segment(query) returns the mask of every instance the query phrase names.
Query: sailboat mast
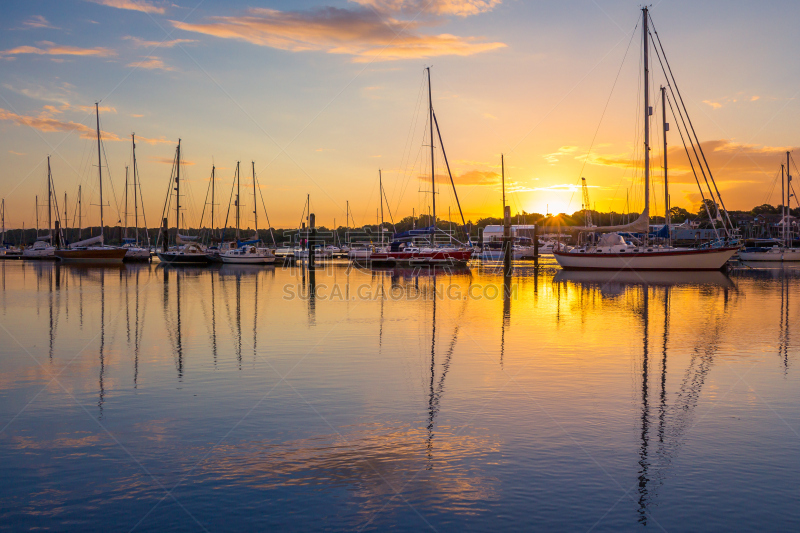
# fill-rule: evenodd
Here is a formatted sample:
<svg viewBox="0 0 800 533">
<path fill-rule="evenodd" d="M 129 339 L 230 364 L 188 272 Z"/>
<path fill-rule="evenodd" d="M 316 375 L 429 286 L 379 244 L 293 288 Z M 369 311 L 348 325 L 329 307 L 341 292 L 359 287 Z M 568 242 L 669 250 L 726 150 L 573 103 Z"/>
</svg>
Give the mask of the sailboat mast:
<svg viewBox="0 0 800 533">
<path fill-rule="evenodd" d="M 792 179 L 790 171 L 790 153 L 788 150 L 786 153 L 787 158 L 786 167 L 786 217 L 784 223 L 784 227 L 786 228 L 787 238 L 787 247 L 791 247 L 791 227 L 789 223 L 791 215 L 790 205 L 791 191 L 791 183 Z"/>
<path fill-rule="evenodd" d="M 254 227 L 256 236 L 258 236 L 257 215 L 257 203 L 256 198 L 257 200 L 256 179 L 255 175 L 254 160 L 252 163 L 253 189 L 254 191 Z"/>
<path fill-rule="evenodd" d="M 430 67 L 427 67 L 429 102 L 429 113 L 430 135 L 431 172 L 432 186 L 432 210 L 434 233 L 436 232 L 436 206 L 435 193 L 436 195 L 435 180 L 434 141 L 433 132 L 434 124 L 432 98 Z"/>
<path fill-rule="evenodd" d="M 135 152 L 135 134 L 131 133 L 132 141 L 133 167 L 133 183 L 134 193 L 135 233 L 136 245 L 139 246 L 138 223 L 138 201 L 137 178 L 137 166 Z"/>
<path fill-rule="evenodd" d="M 38 206 L 39 208 L 38 201 L 38 195 L 36 195 L 35 198 L 36 210 L 35 208 L 36 222 L 36 238 L 38 241 L 39 233 L 39 217 Z"/>
<path fill-rule="evenodd" d="M 51 205 L 52 191 L 51 185 L 52 185 L 51 177 L 50 156 L 48 156 L 48 233 L 50 241 L 51 246 L 53 241 L 52 226 L 52 209 Z"/>
<path fill-rule="evenodd" d="M 77 240 L 79 241 L 81 240 L 82 220 L 82 187 L 83 186 L 79 185 L 78 198 L 78 236 Z"/>
<path fill-rule="evenodd" d="M 781 206 L 782 216 L 782 229 L 781 236 L 785 247 L 786 244 L 786 211 L 785 200 L 786 196 L 785 177 L 785 173 L 784 166 L 785 165 L 781 164 L 781 184 L 782 192 L 781 194 L 782 198 L 781 202 L 783 205 Z"/>
<path fill-rule="evenodd" d="M 211 233 L 213 237 L 215 229 L 214 223 L 214 219 L 215 187 L 215 167 L 212 163 L 211 187 L 212 204 L 211 205 Z"/>
<path fill-rule="evenodd" d="M 383 199 L 382 176 L 382 172 L 379 168 L 379 185 L 380 207 L 380 225 L 381 245 L 383 245 L 384 232 L 383 230 L 384 222 Z"/>
<path fill-rule="evenodd" d="M 644 80 L 643 86 L 644 98 L 644 166 L 645 188 L 644 199 L 645 197 L 645 213 L 649 218 L 649 209 L 650 199 L 649 195 L 650 179 L 650 126 L 649 119 L 651 112 L 649 97 L 649 62 L 648 31 L 648 7 L 642 7 L 643 19 L 643 58 Z"/>
<path fill-rule="evenodd" d="M 237 183 L 236 208 L 236 233 L 237 247 L 240 237 L 240 176 L 239 172 L 240 166 L 240 162 L 237 161 L 236 175 Z"/>
<path fill-rule="evenodd" d="M 663 158 L 664 178 L 665 210 L 665 224 L 670 237 L 671 233 L 669 228 L 670 220 L 670 204 L 669 199 L 668 176 L 667 151 L 667 132 L 669 129 L 669 125 L 666 120 L 666 87 L 661 86 L 662 106 L 663 141 Z"/>
<path fill-rule="evenodd" d="M 128 182 L 129 172 L 129 168 L 126 164 L 125 169 L 125 188 L 124 211 L 124 238 L 128 238 L 128 189 L 129 185 Z"/>
<path fill-rule="evenodd" d="M 179 139 L 176 155 L 177 159 L 176 172 L 176 177 L 175 181 L 176 185 L 176 244 L 177 245 L 179 231 L 180 225 L 180 182 L 180 147 L 181 139 Z"/>
<path fill-rule="evenodd" d="M 100 233 L 102 237 L 104 233 L 104 223 L 103 200 L 102 175 L 101 150 L 101 136 L 99 124 L 99 103 L 96 101 L 96 126 L 97 138 L 98 160 L 99 193 L 100 199 Z"/>
<path fill-rule="evenodd" d="M 504 154 L 501 154 L 501 178 L 503 206 L 503 213 L 505 213 L 506 199 L 505 195 L 504 174 Z"/>
</svg>

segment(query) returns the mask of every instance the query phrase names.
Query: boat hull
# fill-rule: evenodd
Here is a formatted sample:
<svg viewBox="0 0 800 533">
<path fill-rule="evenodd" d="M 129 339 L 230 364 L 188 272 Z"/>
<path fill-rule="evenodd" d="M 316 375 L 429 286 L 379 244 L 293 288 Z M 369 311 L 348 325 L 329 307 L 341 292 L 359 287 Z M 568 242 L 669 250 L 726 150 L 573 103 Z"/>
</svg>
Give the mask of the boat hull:
<svg viewBox="0 0 800 533">
<path fill-rule="evenodd" d="M 275 260 L 275 256 L 265 257 L 228 257 L 222 254 L 221 258 L 222 262 L 226 264 L 260 264 L 264 265 L 269 264 L 274 264 Z"/>
<path fill-rule="evenodd" d="M 465 266 L 473 254 L 473 250 L 444 250 L 429 252 L 373 252 L 368 260 L 372 265 L 379 266 L 408 265 Z"/>
<path fill-rule="evenodd" d="M 204 253 L 188 253 L 166 252 L 158 252 L 157 255 L 160 261 L 167 264 L 183 264 L 206 265 L 209 263 L 209 257 Z"/>
<path fill-rule="evenodd" d="M 699 249 L 635 253 L 606 253 L 552 252 L 558 263 L 565 270 L 591 270 L 624 271 L 629 270 L 652 271 L 718 271 L 723 269 L 730 258 L 737 252 L 738 248 L 723 248 Z"/>
<path fill-rule="evenodd" d="M 61 250 L 57 250 L 53 253 L 60 261 L 65 262 L 88 263 L 121 263 L 127 253 L 125 249 L 117 248 L 99 248 L 97 249 L 73 250 L 67 249 Z"/>
<path fill-rule="evenodd" d="M 124 262 L 143 262 L 150 261 L 151 257 L 151 253 L 150 250 L 144 249 L 138 249 L 128 248 L 124 257 Z"/>
<path fill-rule="evenodd" d="M 24 259 L 35 260 L 56 260 L 57 258 L 54 254 L 55 250 L 29 250 L 25 249 L 22 253 L 21 257 Z"/>
<path fill-rule="evenodd" d="M 800 249 L 782 249 L 778 250 L 768 249 L 764 251 L 748 251 L 744 250 L 739 252 L 739 259 L 743 261 L 766 261 L 791 262 L 800 261 Z"/>
</svg>

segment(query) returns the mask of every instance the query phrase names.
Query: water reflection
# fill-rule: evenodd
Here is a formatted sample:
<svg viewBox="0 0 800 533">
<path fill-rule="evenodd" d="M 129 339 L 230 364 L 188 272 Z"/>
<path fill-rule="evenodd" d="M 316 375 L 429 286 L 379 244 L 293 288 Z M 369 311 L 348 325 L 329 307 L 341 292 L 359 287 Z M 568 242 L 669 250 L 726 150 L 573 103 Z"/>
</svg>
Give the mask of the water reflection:
<svg viewBox="0 0 800 533">
<path fill-rule="evenodd" d="M 506 512 L 509 528 L 523 529 L 533 521 L 585 530 L 582 518 L 607 479 L 583 469 L 574 478 L 564 471 L 580 461 L 581 451 L 548 426 L 565 426 L 576 443 L 603 442 L 598 448 L 620 453 L 601 463 L 636 496 L 612 512 L 620 529 L 665 523 L 665 509 L 674 509 L 691 479 L 674 480 L 678 472 L 708 471 L 707 463 L 723 452 L 686 438 L 704 418 L 699 408 L 715 391 L 731 389 L 727 374 L 713 371 L 721 361 L 757 359 L 761 344 L 780 379 L 764 381 L 796 403 L 790 369 L 796 351 L 791 334 L 792 302 L 800 271 L 738 270 L 730 274 L 524 272 L 505 277 L 495 272 L 396 269 L 365 272 L 345 267 L 292 271 L 229 265 L 202 269 L 140 265 L 111 269 L 45 265 L 0 266 L 5 288 L 0 303 L 5 323 L 41 339 L 39 356 L 57 371 L 74 364 L 63 377 L 78 398 L 111 428 L 122 428 L 123 441 L 146 465 L 179 479 L 190 472 L 182 497 L 191 504 L 224 494 L 251 514 L 265 502 L 280 502 L 261 525 L 275 526 L 288 516 L 278 506 L 294 501 L 310 514 L 327 505 L 338 508 L 333 528 L 384 527 L 406 513 L 405 498 L 439 529 L 469 524 L 484 530 Z M 146 488 L 130 474 L 116 476 L 95 472 L 97 456 L 118 467 L 114 449 L 97 438 L 79 434 L 82 412 L 54 402 L 35 406 L 0 439 L 0 460 L 25 464 L 7 475 L 13 487 L 0 495 L 9 522 L 57 529 L 63 502 L 41 502 L 26 509 L 9 504 L 9 495 L 54 480 L 80 496 L 84 483 L 101 494 L 132 489 L 148 508 L 164 494 Z M 4 400 L 45 378 L 32 364 L 29 368 L 2 367 Z M 451 298 L 440 287 L 493 286 L 499 288 L 497 299 Z M 502 389 L 512 375 L 549 411 L 547 417 L 524 395 Z M 86 499 L 112 522 L 120 511 L 106 502 Z M 793 456 L 779 452 L 763 460 L 791 469 Z M 751 427 L 729 429 L 741 440 L 760 438 Z M 283 299 L 284 285 L 302 286 L 301 298 Z M 755 481 L 787 488 L 770 470 Z M 31 421 L 61 419 L 56 433 Z M 163 308 L 147 321 L 148 303 Z M 84 357 L 62 357 L 77 352 L 91 340 Z M 742 349 L 743 342 L 759 334 L 759 342 Z M 335 286 L 344 298 L 330 299 Z M 283 375 L 292 387 L 278 386 Z"/>
<path fill-rule="evenodd" d="M 597 295 L 601 299 L 619 300 L 639 315 L 641 323 L 641 344 L 639 432 L 639 447 L 637 464 L 638 520 L 642 526 L 648 525 L 659 487 L 663 484 L 669 469 L 682 445 L 687 431 L 693 426 L 694 414 L 729 320 L 729 295 L 738 288 L 727 275 L 719 272 L 577 272 L 560 271 L 554 277 L 554 283 L 571 286 L 590 296 Z M 695 324 L 683 324 L 683 328 L 691 328 L 695 334 L 695 345 L 681 381 L 670 402 L 667 387 L 668 349 L 670 341 L 671 292 L 677 288 L 697 290 L 722 301 L 722 307 L 710 305 L 705 315 L 698 316 Z M 659 299 L 662 310 L 658 374 L 654 376 L 652 370 L 651 307 L 653 298 Z M 654 406 L 653 395 L 657 395 L 657 401 Z"/>
</svg>

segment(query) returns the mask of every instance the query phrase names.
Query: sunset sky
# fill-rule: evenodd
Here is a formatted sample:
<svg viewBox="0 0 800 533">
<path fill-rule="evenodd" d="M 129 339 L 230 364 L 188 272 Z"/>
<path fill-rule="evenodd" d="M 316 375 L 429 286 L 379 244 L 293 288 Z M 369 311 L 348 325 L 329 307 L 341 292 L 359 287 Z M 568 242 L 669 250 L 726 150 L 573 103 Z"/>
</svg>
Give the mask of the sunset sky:
<svg viewBox="0 0 800 533">
<path fill-rule="evenodd" d="M 131 154 L 130 133 L 136 132 L 138 161 L 148 225 L 158 226 L 177 140 L 181 138 L 185 161 L 187 221 L 198 224 L 213 163 L 217 168 L 219 209 L 225 212 L 236 162 L 241 160 L 244 209 L 252 211 L 251 160 L 255 165 L 273 227 L 297 226 L 308 194 L 320 225 L 344 225 L 347 200 L 358 225 L 375 222 L 379 168 L 394 219 L 429 209 L 429 175 L 424 68 L 432 65 L 434 105 L 466 219 L 501 215 L 500 154 L 505 153 L 507 190 L 513 211 L 568 213 L 581 209 L 580 177 L 588 179 L 592 208 L 623 211 L 628 193 L 632 210 L 642 209 L 639 83 L 641 50 L 640 3 L 629 0 L 564 1 L 484 0 L 303 0 L 281 1 L 35 0 L 4 4 L 0 51 L 0 197 L 5 198 L 7 228 L 35 225 L 34 195 L 46 200 L 46 165 L 48 153 L 60 204 L 66 191 L 71 226 L 78 185 L 83 183 L 85 219 L 98 223 L 94 102 L 100 101 L 102 127 L 114 193 L 107 195 L 106 223 L 115 225 Z M 800 145 L 800 67 L 795 56 L 800 5 L 795 2 L 685 1 L 654 1 L 650 11 L 728 209 L 747 209 L 765 202 L 780 204 L 780 184 L 775 182 L 787 150 Z M 700 199 L 674 127 L 669 134 L 672 203 L 696 211 Z M 664 210 L 661 170 L 660 102 L 653 103 L 654 210 Z M 455 205 L 439 155 L 438 214 L 443 219 Z M 654 58 L 654 93 L 664 79 Z"/>
</svg>

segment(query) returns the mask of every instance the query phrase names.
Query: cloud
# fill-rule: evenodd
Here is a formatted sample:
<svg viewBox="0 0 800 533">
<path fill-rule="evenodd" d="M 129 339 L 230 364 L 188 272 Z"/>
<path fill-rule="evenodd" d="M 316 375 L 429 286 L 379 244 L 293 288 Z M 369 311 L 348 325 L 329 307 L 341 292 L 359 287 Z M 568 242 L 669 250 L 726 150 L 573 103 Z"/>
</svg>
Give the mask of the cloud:
<svg viewBox="0 0 800 533">
<path fill-rule="evenodd" d="M 227 39 L 234 39 L 261 46 L 296 52 L 315 51 L 353 56 L 355 62 L 381 61 L 443 56 L 447 55 L 468 56 L 505 47 L 502 42 L 487 42 L 474 37 L 461 37 L 449 34 L 429 35 L 419 31 L 424 22 L 399 20 L 391 17 L 383 17 L 375 11 L 361 7 L 354 9 L 330 7 L 321 7 L 306 11 L 280 11 L 264 8 L 251 8 L 242 16 L 212 17 L 205 22 L 196 24 L 170 20 L 175 28 Z"/>
<path fill-rule="evenodd" d="M 470 170 L 458 175 L 452 176 L 456 186 L 467 185 L 495 185 L 500 183 L 501 177 L 497 172 L 491 171 Z M 437 174 L 435 178 L 436 183 L 450 185 L 450 177 L 446 174 Z M 423 182 L 430 182 L 431 175 L 418 175 L 418 179 Z"/>
<path fill-rule="evenodd" d="M 798 150 L 797 147 L 785 146 L 781 147 L 739 143 L 729 139 L 702 141 L 701 146 L 713 174 L 721 188 L 725 182 L 738 182 L 755 180 L 759 183 L 766 184 L 779 170 L 781 163 L 785 161 L 786 151 Z M 683 145 L 669 147 L 668 152 L 670 182 L 695 184 L 695 179 Z M 598 166 L 607 166 L 642 171 L 642 161 L 632 161 L 629 155 L 608 155 L 596 154 L 590 156 L 586 163 Z M 660 155 L 654 155 L 652 163 L 655 174 L 660 174 L 661 160 Z M 693 163 L 701 183 L 705 185 L 696 159 Z M 694 157 L 690 146 L 689 151 Z M 576 159 L 583 158 L 579 155 Z"/>
<path fill-rule="evenodd" d="M 557 184 L 544 187 L 538 187 L 530 190 L 537 191 L 560 192 L 568 192 L 572 193 L 581 191 L 581 185 L 575 184 Z M 587 185 L 588 188 L 600 188 L 599 186 Z"/>
<path fill-rule="evenodd" d="M 559 161 L 561 157 L 572 154 L 579 149 L 577 146 L 561 146 L 557 151 L 543 156 L 548 163 L 553 164 Z"/>
<path fill-rule="evenodd" d="M 61 55 L 76 56 L 93 56 L 106 57 L 115 56 L 116 52 L 111 49 L 103 47 L 89 48 L 82 48 L 56 44 L 48 41 L 43 41 L 36 43 L 39 47 L 31 46 L 22 46 L 2 51 L 0 51 L 0 56 L 13 56 L 25 54 L 42 55 L 53 55 L 57 56 Z"/>
<path fill-rule="evenodd" d="M 152 156 L 149 157 L 149 161 L 157 163 L 172 165 L 174 164 L 174 158 L 162 157 Z M 187 166 L 191 166 L 195 164 L 194 162 L 189 160 L 181 159 L 181 163 Z"/>
<path fill-rule="evenodd" d="M 447 16 L 451 15 L 463 17 L 480 14 L 491 10 L 502 2 L 502 0 L 351 0 L 359 4 L 370 7 L 382 13 L 403 14 L 416 17 L 422 14 L 442 15 Z"/>
<path fill-rule="evenodd" d="M 750 99 L 750 101 L 756 101 L 760 99 L 760 96 L 756 95 L 753 95 Z"/>
<path fill-rule="evenodd" d="M 128 116 L 135 118 L 141 118 L 145 116 L 142 114 L 131 114 Z"/>
<path fill-rule="evenodd" d="M 163 14 L 166 8 L 157 6 L 146 0 L 86 0 L 92 3 L 120 9 L 138 11 L 145 13 L 156 14 Z"/>
<path fill-rule="evenodd" d="M 153 138 L 149 138 L 141 136 L 136 136 L 136 141 L 141 142 L 152 145 L 163 144 L 176 144 L 174 140 L 167 139 L 163 137 L 163 136 L 157 139 Z"/>
<path fill-rule="evenodd" d="M 179 39 L 160 41 L 152 41 L 144 40 L 140 38 L 132 36 L 124 36 L 123 40 L 130 40 L 135 47 L 151 47 L 170 48 L 182 44 L 197 43 L 197 40 L 191 39 Z"/>
<path fill-rule="evenodd" d="M 81 138 L 87 138 L 92 139 L 96 138 L 96 130 L 86 125 L 69 121 L 64 121 L 56 119 L 43 113 L 38 117 L 19 115 L 10 111 L 0 108 L 0 121 L 9 121 L 21 125 L 25 125 L 43 132 L 78 132 Z M 105 132 L 101 132 L 105 140 L 116 141 L 121 140 L 116 134 Z"/>
<path fill-rule="evenodd" d="M 704 103 L 710 106 L 714 109 L 718 109 L 722 107 L 724 105 L 720 103 L 719 102 L 707 100 L 703 100 L 703 104 Z"/>
<path fill-rule="evenodd" d="M 127 67 L 138 68 L 153 70 L 174 71 L 175 69 L 165 64 L 162 59 L 155 57 L 150 58 L 132 62 L 126 65 Z"/>
<path fill-rule="evenodd" d="M 40 15 L 33 15 L 21 24 L 26 28 L 41 29 L 61 29 L 50 24 L 44 16 Z"/>
<path fill-rule="evenodd" d="M 23 156 L 27 154 L 25 153 L 17 152 L 12 150 L 8 150 L 8 152 L 14 155 L 21 156 Z"/>
</svg>

